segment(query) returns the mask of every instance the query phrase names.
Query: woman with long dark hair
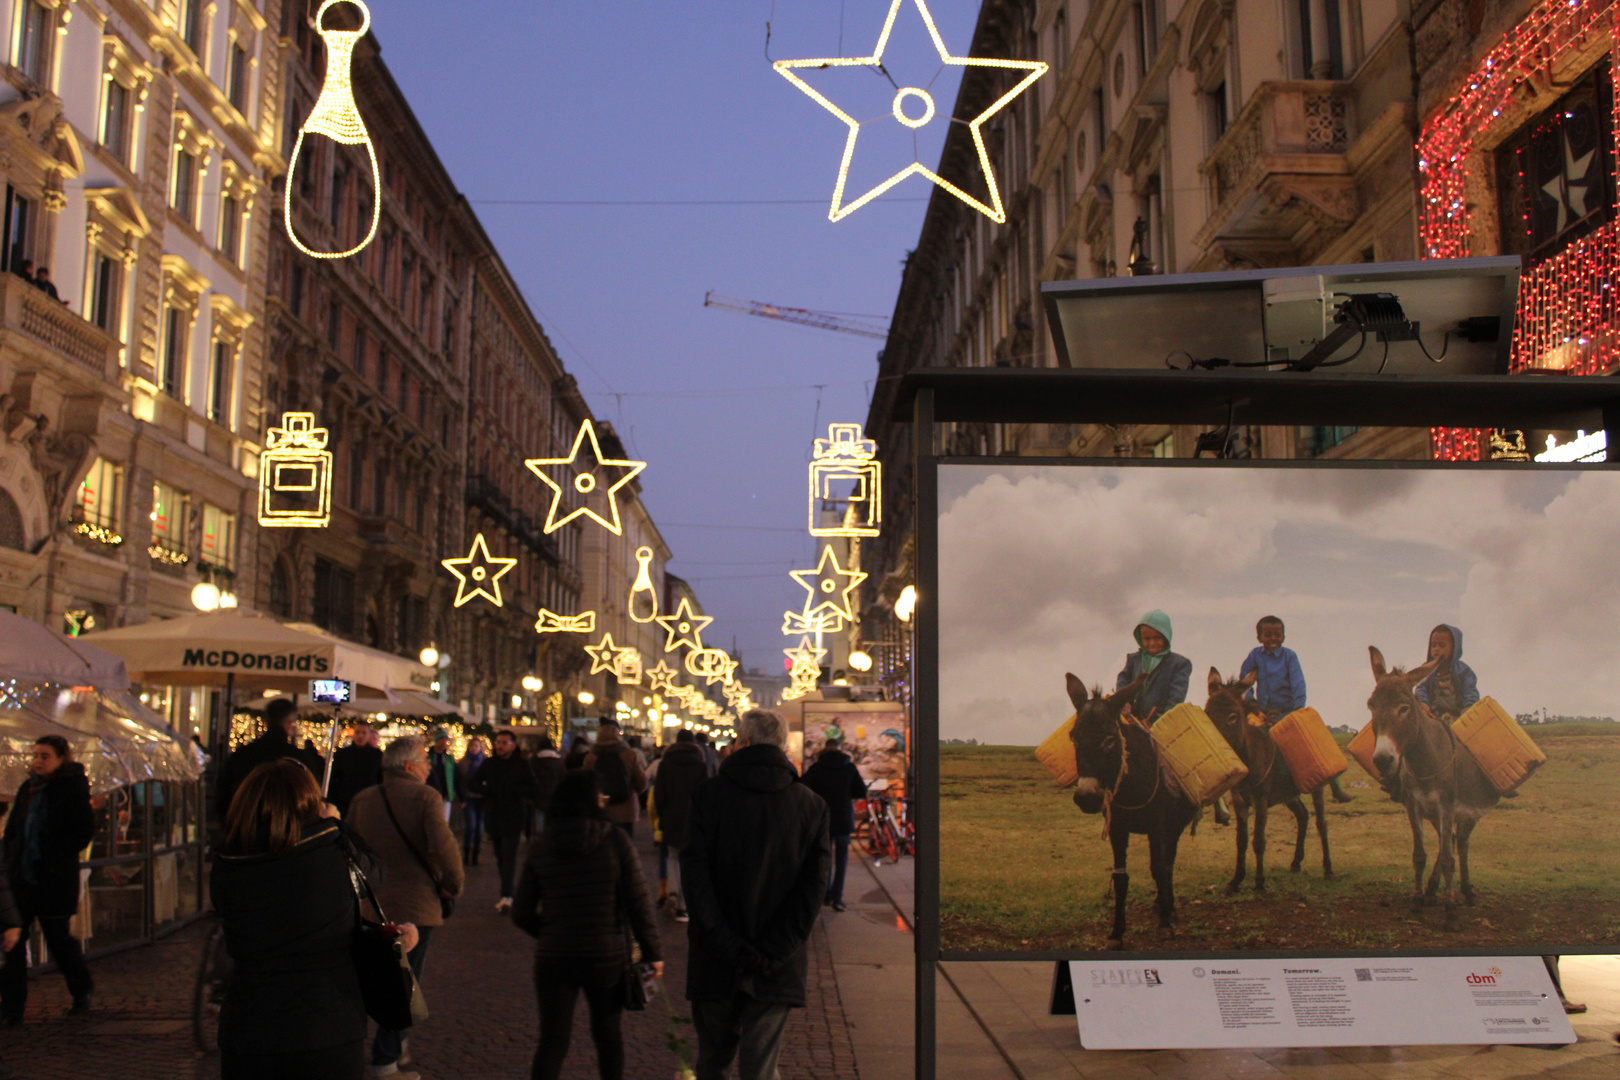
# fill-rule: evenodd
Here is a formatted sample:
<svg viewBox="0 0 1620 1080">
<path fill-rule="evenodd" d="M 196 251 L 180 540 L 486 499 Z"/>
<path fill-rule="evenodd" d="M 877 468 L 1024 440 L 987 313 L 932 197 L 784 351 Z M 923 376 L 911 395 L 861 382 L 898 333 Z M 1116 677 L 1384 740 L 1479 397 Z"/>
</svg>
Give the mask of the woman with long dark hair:
<svg viewBox="0 0 1620 1080">
<path fill-rule="evenodd" d="M 630 938 L 640 944 L 641 958 L 662 975 L 661 947 L 642 867 L 628 835 L 611 823 L 603 810 L 596 772 L 580 769 L 563 776 L 548 806 L 544 831 L 532 845 L 513 900 L 513 922 L 536 939 L 535 980 L 539 1007 L 540 1037 L 530 1080 L 557 1080 L 569 1047 L 575 1003 L 582 990 L 588 1005 L 601 1080 L 623 1080 L 624 1060 L 621 1026 L 623 974 L 631 962 Z"/>
<path fill-rule="evenodd" d="M 339 825 L 335 808 L 324 802 L 314 777 L 297 759 L 285 758 L 257 766 L 236 790 L 226 820 L 224 838 L 211 872 L 211 894 L 235 968 L 220 1016 L 221 1080 L 360 1080 L 365 1075 L 367 1018 L 351 950 L 358 906 L 347 866 L 350 856 L 368 862 Z M 416 928 L 407 924 L 402 944 L 407 952 L 416 946 Z"/>
</svg>

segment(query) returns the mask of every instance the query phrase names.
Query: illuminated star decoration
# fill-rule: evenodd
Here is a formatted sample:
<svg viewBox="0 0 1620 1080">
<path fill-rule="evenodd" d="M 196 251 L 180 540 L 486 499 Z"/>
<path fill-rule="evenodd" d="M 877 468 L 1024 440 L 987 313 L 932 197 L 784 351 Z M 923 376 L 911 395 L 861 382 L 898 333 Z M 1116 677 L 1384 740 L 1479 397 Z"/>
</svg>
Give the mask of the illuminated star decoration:
<svg viewBox="0 0 1620 1080">
<path fill-rule="evenodd" d="M 649 687 L 654 691 L 668 691 L 673 692 L 675 688 L 675 681 L 679 674 L 678 670 L 670 667 L 666 662 L 661 659 L 655 667 L 646 671 Z"/>
<path fill-rule="evenodd" d="M 589 611 L 572 616 L 561 615 L 544 608 L 539 610 L 535 630 L 539 633 L 570 632 L 593 633 L 595 629 L 596 612 Z"/>
<path fill-rule="evenodd" d="M 618 491 L 647 467 L 645 462 L 604 458 L 592 423 L 588 418 L 582 424 L 568 457 L 551 459 L 527 459 L 524 464 L 554 493 L 543 530 L 548 535 L 579 516 L 589 517 L 616 535 L 622 535 L 622 526 L 616 498 Z M 559 517 L 564 495 L 563 485 L 554 480 L 546 471 L 546 466 L 567 466 L 575 471 L 571 485 L 574 491 L 587 499 L 599 491 L 606 500 L 610 517 L 605 517 L 584 504 Z M 590 448 L 590 459 L 582 471 L 578 463 L 582 448 L 588 440 Z M 606 475 L 618 470 L 617 478 L 605 486 L 598 473 Z"/>
<path fill-rule="evenodd" d="M 497 558 L 490 554 L 482 533 L 476 535 L 467 557 L 442 560 L 442 565 L 459 580 L 458 592 L 453 605 L 458 608 L 477 597 L 482 596 L 498 607 L 504 606 L 498 581 L 517 564 L 517 558 Z"/>
<path fill-rule="evenodd" d="M 696 650 L 704 649 L 700 632 L 715 620 L 711 617 L 696 615 L 692 610 L 689 597 L 682 598 L 675 612 L 668 616 L 658 616 L 655 620 L 667 633 L 665 652 L 674 652 L 678 647 L 686 646 Z"/>
<path fill-rule="evenodd" d="M 725 687 L 724 694 L 727 703 L 735 709 L 739 715 L 752 707 L 751 690 L 747 687 L 736 683 Z"/>
<path fill-rule="evenodd" d="M 590 674 L 601 672 L 615 672 L 621 648 L 615 645 L 610 633 L 605 633 L 597 646 L 585 646 L 584 651 L 592 658 L 593 664 Z"/>
<path fill-rule="evenodd" d="M 794 73 L 793 69 L 866 66 L 882 71 L 883 56 L 898 13 L 905 0 L 893 0 L 873 55 L 865 57 L 786 60 L 776 61 L 772 67 L 812 99 L 843 121 L 849 130 L 830 209 L 830 221 L 837 222 L 915 173 L 923 176 L 999 224 L 1007 220 L 981 128 L 983 124 L 1048 71 L 1045 62 L 959 57 L 949 54 L 924 0 L 914 0 L 943 65 L 1025 70 L 1030 73 L 968 123 L 989 191 L 990 201 L 988 206 L 919 163 L 913 163 L 847 205 L 843 202 L 845 187 L 861 124 Z M 925 126 L 936 116 L 935 104 L 926 90 L 914 87 L 899 88 L 892 105 L 892 114 L 903 125 L 917 130 Z M 920 117 L 906 111 L 913 98 L 922 106 Z"/>
<path fill-rule="evenodd" d="M 860 571 L 842 569 L 831 546 L 823 547 L 821 559 L 815 569 L 790 571 L 790 576 L 809 592 L 802 617 L 808 622 L 818 617 L 825 620 L 832 615 L 844 621 L 853 622 L 852 600 L 855 589 L 868 575 Z"/>
<path fill-rule="evenodd" d="M 359 113 L 352 86 L 352 57 L 356 44 L 366 33 L 371 20 L 369 9 L 359 0 L 325 0 L 315 16 L 314 25 L 326 48 L 326 75 L 320 94 L 298 133 L 286 174 L 290 182 L 296 170 L 305 136 L 311 133 L 323 135 L 341 145 L 365 145 L 372 171 L 372 191 L 381 191 L 378 164 L 371 138 Z M 356 246 L 341 252 L 315 252 L 299 239 L 293 226 L 293 199 L 284 198 L 284 222 L 290 240 L 303 253 L 317 259 L 340 259 L 356 254 L 369 244 L 377 233 L 383 199 L 379 196 L 373 200 L 372 216 L 367 234 Z M 322 27 L 321 22 L 326 11 L 336 3 L 350 3 L 361 9 L 362 21 L 358 30 L 344 31 Z"/>
<path fill-rule="evenodd" d="M 1570 144 L 1568 132 L 1564 130 L 1561 134 L 1563 146 L 1564 165 L 1559 174 L 1542 186 L 1542 190 L 1557 204 L 1557 221 L 1554 232 L 1562 233 L 1571 218 L 1578 220 L 1587 216 L 1592 192 L 1598 181 L 1592 174 L 1592 163 L 1595 156 L 1595 147 L 1580 158 L 1575 158 Z M 1577 190 L 1579 202 L 1577 206 Z"/>
<path fill-rule="evenodd" d="M 826 650 L 814 648 L 807 637 L 801 639 L 797 647 L 782 650 L 791 662 L 790 675 L 791 685 L 783 695 L 784 699 L 790 700 L 801 697 L 815 689 L 820 677 L 820 662 L 826 655 Z"/>
</svg>

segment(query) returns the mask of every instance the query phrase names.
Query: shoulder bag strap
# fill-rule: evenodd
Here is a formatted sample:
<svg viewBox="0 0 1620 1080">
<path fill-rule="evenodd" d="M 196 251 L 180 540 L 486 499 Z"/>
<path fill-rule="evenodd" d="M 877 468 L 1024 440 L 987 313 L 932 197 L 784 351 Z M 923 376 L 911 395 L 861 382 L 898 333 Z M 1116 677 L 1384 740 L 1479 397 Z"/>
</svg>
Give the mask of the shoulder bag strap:
<svg viewBox="0 0 1620 1080">
<path fill-rule="evenodd" d="M 434 872 L 430 865 L 405 832 L 398 821 L 391 806 L 384 782 L 378 785 L 380 794 L 391 822 L 402 841 L 424 871 L 430 878 L 436 889 L 442 889 L 441 881 L 439 875 Z"/>
<path fill-rule="evenodd" d="M 359 917 L 363 920 L 363 907 L 368 901 L 376 912 L 380 923 L 387 924 L 389 920 L 383 911 L 368 880 L 352 854 L 345 851 L 350 882 L 356 899 Z"/>
</svg>

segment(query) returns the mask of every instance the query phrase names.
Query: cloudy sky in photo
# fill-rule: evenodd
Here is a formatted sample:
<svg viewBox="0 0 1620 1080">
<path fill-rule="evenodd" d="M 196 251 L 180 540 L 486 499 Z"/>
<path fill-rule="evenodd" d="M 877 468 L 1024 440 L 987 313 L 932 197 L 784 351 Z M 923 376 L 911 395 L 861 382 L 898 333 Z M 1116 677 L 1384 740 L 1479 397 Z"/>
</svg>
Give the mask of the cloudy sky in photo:
<svg viewBox="0 0 1620 1080">
<path fill-rule="evenodd" d="M 1025 745 L 1037 744 L 1073 711 L 1064 691 L 1065 671 L 1112 689 L 1142 613 L 1162 607 L 1174 620 L 1173 650 L 1192 659 L 1194 674 L 1189 699 L 1202 705 L 1209 667 L 1231 676 L 1255 644 L 1254 622 L 1264 613 L 1281 616 L 1306 677 L 1310 702 L 1330 725 L 1364 725 L 1372 682 L 1367 647 L 1375 644 L 1393 666 L 1423 663 L 1429 629 L 1439 622 L 1458 624 L 1481 690 L 1514 714 L 1547 708 L 1552 713 L 1620 716 L 1615 642 L 1620 641 L 1620 473 L 1585 471 L 1313 468 L 1309 470 L 1207 466 L 996 465 L 940 468 L 941 737 Z"/>
</svg>

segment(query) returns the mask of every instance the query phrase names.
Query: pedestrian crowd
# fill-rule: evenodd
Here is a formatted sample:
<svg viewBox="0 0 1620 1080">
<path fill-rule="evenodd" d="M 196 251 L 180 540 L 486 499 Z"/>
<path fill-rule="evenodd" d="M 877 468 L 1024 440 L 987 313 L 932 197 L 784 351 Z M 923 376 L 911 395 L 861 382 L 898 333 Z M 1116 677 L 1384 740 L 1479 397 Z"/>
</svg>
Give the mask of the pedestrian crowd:
<svg viewBox="0 0 1620 1080">
<path fill-rule="evenodd" d="M 602 718 L 592 740 L 577 735 L 565 754 L 542 734 L 523 746 L 512 729 L 470 739 L 458 760 L 444 728 L 382 740 L 370 724 L 354 723 L 350 741 L 327 759 L 299 740 L 297 707 L 281 698 L 266 704 L 263 733 L 228 756 L 217 774 L 210 893 L 231 963 L 220 1011 L 219 1040 L 223 1080 L 412 1080 L 410 1033 L 432 993 L 426 960 L 436 931 L 450 918 L 487 834 L 500 877 L 498 911 L 532 939 L 538 1037 L 530 1077 L 556 1079 L 568 1057 L 577 1001 L 583 996 L 601 1078 L 615 1080 L 626 1072 L 621 1017 L 661 992 L 667 924 L 686 924 L 686 992 L 696 1033 L 695 1076 L 715 1080 L 735 1065 L 742 1080 L 774 1078 L 789 1012 L 805 1005 L 809 938 L 824 904 L 843 911 L 842 884 L 853 810 L 865 787 L 849 758 L 833 742 L 802 778 L 786 753 L 789 729 L 777 714 L 753 709 L 740 718 L 735 741 L 721 754 L 701 734 L 681 729 L 669 746 L 649 755 L 611 719 Z M 21 1024 L 28 986 L 28 931 L 36 923 L 80 1013 L 90 1011 L 93 982 L 68 922 L 79 906 L 79 855 L 93 837 L 94 818 L 86 772 L 60 738 L 46 735 L 35 744 L 32 771 L 6 818 L 0 916 L 6 962 L 0 973 L 0 1023 Z M 656 894 L 633 844 L 644 818 L 659 852 Z"/>
</svg>

